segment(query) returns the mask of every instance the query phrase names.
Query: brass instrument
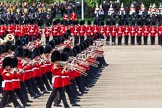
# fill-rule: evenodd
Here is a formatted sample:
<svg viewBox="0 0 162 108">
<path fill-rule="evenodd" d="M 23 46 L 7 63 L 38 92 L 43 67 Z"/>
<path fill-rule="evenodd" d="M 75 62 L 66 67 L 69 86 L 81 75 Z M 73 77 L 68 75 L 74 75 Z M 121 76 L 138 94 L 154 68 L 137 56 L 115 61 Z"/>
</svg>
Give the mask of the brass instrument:
<svg viewBox="0 0 162 108">
<path fill-rule="evenodd" d="M 43 7 L 42 11 L 43 9 L 43 12 L 46 12 L 46 7 Z"/>
<path fill-rule="evenodd" d="M 38 9 L 39 14 L 40 12 L 41 14 L 42 9 L 40 6 Z"/>
<path fill-rule="evenodd" d="M 17 13 L 20 13 L 20 9 L 18 7 L 16 10 Z"/>
<path fill-rule="evenodd" d="M 26 8 L 24 8 L 24 13 L 27 14 L 28 13 L 28 9 Z"/>
<path fill-rule="evenodd" d="M 1 46 L 4 42 L 4 40 L 0 38 L 0 44 Z"/>
</svg>

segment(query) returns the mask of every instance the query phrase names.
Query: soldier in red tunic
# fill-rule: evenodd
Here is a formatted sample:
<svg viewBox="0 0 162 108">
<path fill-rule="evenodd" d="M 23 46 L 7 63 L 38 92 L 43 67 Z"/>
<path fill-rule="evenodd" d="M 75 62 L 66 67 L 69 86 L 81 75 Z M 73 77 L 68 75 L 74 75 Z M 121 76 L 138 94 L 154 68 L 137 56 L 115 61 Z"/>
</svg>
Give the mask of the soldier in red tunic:
<svg viewBox="0 0 162 108">
<path fill-rule="evenodd" d="M 141 45 L 141 41 L 143 40 L 141 40 L 142 34 L 142 27 L 139 25 L 137 28 L 137 41 L 138 45 Z"/>
<path fill-rule="evenodd" d="M 106 28 L 105 26 L 106 32 L 105 30 L 106 40 L 106 44 L 109 45 L 110 41 L 111 28 L 111 26 L 109 26 L 109 22 L 107 20 L 106 24 Z"/>
<path fill-rule="evenodd" d="M 9 96 L 14 105 L 14 107 L 19 108 L 23 108 L 19 103 L 15 97 L 16 97 L 14 92 L 13 89 L 12 81 L 14 78 L 14 73 L 11 67 L 12 61 L 13 60 L 9 57 L 5 57 L 7 58 L 4 58 L 2 66 L 3 69 L 2 76 L 4 80 L 2 84 L 3 90 L 3 96 L 0 103 L 0 108 L 2 108 L 6 107 L 8 100 L 8 98 Z"/>
<path fill-rule="evenodd" d="M 160 25 L 158 29 L 158 44 L 161 45 L 162 45 L 162 25 Z"/>
<path fill-rule="evenodd" d="M 156 26 L 151 26 L 150 29 L 151 42 L 151 45 L 155 45 L 155 38 L 157 31 L 157 30 Z"/>
<path fill-rule="evenodd" d="M 128 43 L 130 32 L 130 28 L 127 24 L 125 27 L 124 34 L 125 41 L 125 45 L 128 45 Z"/>
<path fill-rule="evenodd" d="M 86 27 L 84 24 L 84 23 L 83 19 L 82 21 L 80 21 L 79 33 L 80 39 L 80 43 L 84 41 L 85 36 L 83 35 L 85 35 Z"/>
<path fill-rule="evenodd" d="M 148 26 L 144 25 L 143 27 L 143 31 L 144 41 L 144 45 L 147 45 L 148 36 L 150 32 L 150 30 Z"/>
<path fill-rule="evenodd" d="M 124 30 L 123 26 L 118 26 L 117 30 L 118 29 L 117 35 L 118 33 L 118 45 L 121 45 L 122 41 L 123 32 Z"/>
<path fill-rule="evenodd" d="M 117 29 L 115 25 L 113 26 L 112 27 L 111 33 L 112 41 L 112 45 L 115 45 L 116 43 L 116 37 Z"/>
<path fill-rule="evenodd" d="M 50 39 L 51 32 L 50 28 L 46 27 L 44 32 L 46 40 L 46 45 L 49 41 L 49 37 Z"/>
<path fill-rule="evenodd" d="M 135 45 L 135 41 L 136 31 L 136 27 L 135 26 L 131 26 L 131 33 L 130 31 L 131 39 L 131 45 Z"/>
<path fill-rule="evenodd" d="M 73 25 L 77 19 L 77 16 L 75 12 L 73 11 L 70 15 L 70 20 L 72 21 Z"/>
<path fill-rule="evenodd" d="M 46 104 L 46 108 L 51 108 L 52 102 L 55 101 L 55 103 L 54 105 L 56 106 L 60 106 L 59 103 L 57 103 L 56 102 L 58 102 L 58 96 L 57 97 L 58 93 L 60 97 L 63 102 L 65 108 L 69 108 L 69 106 L 67 102 L 65 96 L 64 89 L 63 78 L 62 80 L 63 73 L 60 66 L 59 66 L 57 62 L 61 59 L 61 57 L 60 52 L 56 50 L 56 51 L 53 52 L 51 56 L 51 62 L 53 63 L 52 65 L 52 69 L 51 69 L 53 76 L 52 82 L 53 84 L 53 88 L 54 88 L 50 95 Z"/>
</svg>

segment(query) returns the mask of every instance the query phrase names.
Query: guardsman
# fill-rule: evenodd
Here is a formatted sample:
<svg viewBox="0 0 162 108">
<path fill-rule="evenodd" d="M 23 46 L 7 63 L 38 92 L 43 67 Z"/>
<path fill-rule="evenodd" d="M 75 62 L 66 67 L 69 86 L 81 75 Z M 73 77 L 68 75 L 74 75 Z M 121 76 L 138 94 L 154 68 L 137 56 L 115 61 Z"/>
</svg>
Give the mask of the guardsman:
<svg viewBox="0 0 162 108">
<path fill-rule="evenodd" d="M 117 33 L 118 37 L 118 45 L 121 45 L 122 43 L 122 38 L 124 29 L 123 26 L 118 26 L 118 28 L 116 29 L 118 29 Z"/>
<path fill-rule="evenodd" d="M 68 15 L 66 14 L 63 15 L 64 24 L 67 24 L 68 20 Z"/>
<path fill-rule="evenodd" d="M 131 26 L 130 30 L 131 29 L 130 35 L 131 37 L 131 45 L 135 45 L 135 41 L 136 31 L 136 27 L 135 26 Z"/>
<path fill-rule="evenodd" d="M 106 23 L 106 28 L 105 26 L 106 32 L 105 31 L 106 39 L 106 44 L 109 45 L 110 43 L 111 30 L 112 29 L 111 26 L 110 27 L 108 20 Z"/>
<path fill-rule="evenodd" d="M 86 26 L 84 25 L 84 21 L 82 21 L 84 20 L 80 21 L 79 33 L 80 39 L 80 43 L 84 41 L 85 36 Z"/>
<path fill-rule="evenodd" d="M 137 26 L 137 41 L 138 45 L 141 45 L 141 43 L 142 39 L 141 41 L 143 31 L 142 30 L 142 26 L 138 25 L 140 26 Z"/>
<path fill-rule="evenodd" d="M 79 30 L 78 23 L 76 20 L 75 24 L 73 33 L 72 33 L 74 37 L 74 45 L 77 45 L 79 42 L 79 32 L 78 34 Z"/>
<path fill-rule="evenodd" d="M 93 27 L 93 37 L 94 35 L 93 39 L 96 40 L 98 36 L 99 30 L 99 26 L 97 26 L 97 22 L 95 20 Z"/>
<path fill-rule="evenodd" d="M 34 41 L 34 31 L 35 33 L 34 26 L 33 25 L 29 25 L 29 39 L 30 41 Z"/>
<path fill-rule="evenodd" d="M 105 33 L 106 32 L 106 28 L 104 24 L 104 22 L 101 22 L 100 30 L 100 34 L 102 34 L 98 37 L 104 39 Z"/>
<path fill-rule="evenodd" d="M 158 45 L 162 45 L 162 26 L 161 24 L 158 28 Z"/>
<path fill-rule="evenodd" d="M 134 6 L 133 2 L 131 5 L 129 14 L 131 15 L 136 12 Z"/>
<path fill-rule="evenodd" d="M 12 62 L 12 58 L 11 57 L 7 57 L 5 58 L 4 59 L 2 65 L 3 70 L 2 75 L 2 76 L 4 80 L 2 83 L 3 92 L 3 96 L 1 100 L 0 105 L 1 108 L 6 107 L 6 106 L 8 103 L 8 97 L 10 97 L 11 101 L 12 103 L 13 101 L 14 107 L 21 108 L 23 108 L 19 103 L 16 98 L 13 88 L 12 81 L 14 78 L 14 73 L 11 67 Z"/>
<path fill-rule="evenodd" d="M 157 30 L 156 26 L 151 26 L 150 29 L 151 42 L 151 45 L 155 45 L 155 38 L 157 31 Z"/>
<path fill-rule="evenodd" d="M 92 33 L 92 29 L 91 22 L 92 21 L 88 20 L 86 30 L 86 34 L 87 38 L 91 37 L 93 34 Z"/>
<path fill-rule="evenodd" d="M 70 16 L 70 18 L 74 25 L 74 23 L 77 19 L 77 16 L 75 12 L 73 11 Z"/>
<path fill-rule="evenodd" d="M 53 22 L 52 30 L 52 34 L 53 38 L 57 38 L 58 34 L 57 25 L 56 26 L 56 21 Z"/>
<path fill-rule="evenodd" d="M 116 43 L 116 36 L 117 30 L 116 26 L 112 26 L 111 33 L 112 41 L 112 45 L 115 45 Z"/>
<path fill-rule="evenodd" d="M 150 30 L 148 26 L 144 25 L 143 27 L 143 31 L 144 41 L 144 45 L 147 45 L 148 36 L 150 32 Z"/>
<path fill-rule="evenodd" d="M 110 17 L 114 12 L 114 10 L 112 6 L 112 2 L 108 11 L 108 16 Z"/>
<path fill-rule="evenodd" d="M 49 41 L 49 37 L 50 39 L 51 32 L 50 28 L 46 27 L 44 32 L 46 40 L 46 45 Z"/>
<path fill-rule="evenodd" d="M 53 77 L 52 82 L 53 88 L 54 88 L 50 95 L 46 104 L 46 108 L 51 108 L 52 103 L 54 100 L 55 99 L 61 98 L 59 99 L 63 100 L 63 103 L 65 108 L 69 108 L 69 106 L 66 100 L 64 90 L 64 86 L 62 76 L 63 78 L 64 71 L 62 71 L 62 67 L 58 65 L 58 61 L 60 61 L 61 57 L 61 56 L 60 52 L 56 50 L 57 51 L 52 52 L 51 58 L 52 66 L 51 70 L 52 72 Z M 55 100 L 55 104 L 53 105 L 58 106 L 60 106 L 59 103 L 56 103 L 57 100 Z"/>
</svg>

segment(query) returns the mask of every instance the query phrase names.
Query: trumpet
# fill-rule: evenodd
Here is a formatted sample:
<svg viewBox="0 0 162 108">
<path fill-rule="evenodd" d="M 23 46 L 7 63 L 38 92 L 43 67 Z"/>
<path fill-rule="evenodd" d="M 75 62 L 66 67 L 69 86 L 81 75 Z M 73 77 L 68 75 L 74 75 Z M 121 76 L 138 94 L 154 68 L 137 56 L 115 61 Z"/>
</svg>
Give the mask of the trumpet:
<svg viewBox="0 0 162 108">
<path fill-rule="evenodd" d="M 84 72 L 87 71 L 83 68 L 79 66 L 73 65 L 75 64 L 70 64 L 67 62 L 60 61 L 56 63 L 58 64 L 57 65 L 64 67 L 67 67 L 64 69 L 69 69 L 69 70 L 73 69 L 74 70 L 78 70 L 76 71 L 83 75 L 86 76 L 87 76 L 87 73 Z"/>
</svg>

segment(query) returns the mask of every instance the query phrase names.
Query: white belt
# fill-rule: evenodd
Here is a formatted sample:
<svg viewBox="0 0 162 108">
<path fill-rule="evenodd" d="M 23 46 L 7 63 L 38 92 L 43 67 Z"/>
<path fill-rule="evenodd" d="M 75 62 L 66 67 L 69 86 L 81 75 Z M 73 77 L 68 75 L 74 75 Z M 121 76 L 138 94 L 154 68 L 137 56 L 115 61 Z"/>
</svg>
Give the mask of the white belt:
<svg viewBox="0 0 162 108">
<path fill-rule="evenodd" d="M 62 78 L 69 78 L 69 76 L 62 76 Z"/>
<path fill-rule="evenodd" d="M 31 72 L 33 70 L 25 70 L 25 72 Z"/>
<path fill-rule="evenodd" d="M 20 79 L 12 79 L 13 82 L 18 81 L 20 81 Z"/>
<path fill-rule="evenodd" d="M 43 66 L 39 66 L 41 67 L 45 67 L 45 65 L 41 65 Z"/>
<path fill-rule="evenodd" d="M 32 70 L 38 69 L 39 71 L 39 68 L 33 68 Z"/>
<path fill-rule="evenodd" d="M 44 64 L 47 65 L 52 65 L 50 64 Z"/>
<path fill-rule="evenodd" d="M 4 80 L 4 82 L 12 82 L 12 80 Z"/>
</svg>

